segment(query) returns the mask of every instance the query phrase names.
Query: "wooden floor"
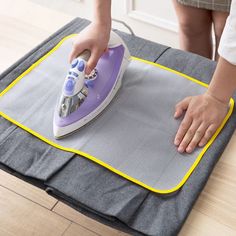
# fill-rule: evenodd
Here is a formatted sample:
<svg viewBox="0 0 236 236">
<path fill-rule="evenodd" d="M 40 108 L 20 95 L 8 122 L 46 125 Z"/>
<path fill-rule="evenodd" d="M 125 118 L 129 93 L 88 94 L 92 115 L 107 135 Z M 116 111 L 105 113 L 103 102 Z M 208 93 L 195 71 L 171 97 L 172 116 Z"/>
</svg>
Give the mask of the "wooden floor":
<svg viewBox="0 0 236 236">
<path fill-rule="evenodd" d="M 64 204 L 49 196 L 43 191 L 21 180 L 0 170 L 0 236 L 16 235 L 19 236 L 38 235 L 43 236 L 48 235 L 57 236 L 61 235 L 68 236 L 75 236 L 82 235 L 87 236 L 100 235 L 104 236 L 119 235 L 127 235 L 123 233 L 103 225 L 82 215 Z M 236 134 L 234 134 L 224 153 L 209 180 L 181 231 L 180 235 L 193 236 L 220 235 L 224 236 L 229 235 L 236 235 Z M 27 0 L 11 0 L 7 1 L 0 0 L 0 72 L 1 72 L 63 25 L 74 17 L 35 4 Z"/>
</svg>

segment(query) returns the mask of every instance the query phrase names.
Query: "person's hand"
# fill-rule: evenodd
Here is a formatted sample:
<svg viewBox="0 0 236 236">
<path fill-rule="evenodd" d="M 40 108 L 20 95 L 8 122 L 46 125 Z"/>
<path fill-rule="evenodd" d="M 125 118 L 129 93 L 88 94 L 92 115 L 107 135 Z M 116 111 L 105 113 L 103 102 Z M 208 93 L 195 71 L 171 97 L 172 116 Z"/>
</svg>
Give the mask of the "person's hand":
<svg viewBox="0 0 236 236">
<path fill-rule="evenodd" d="M 91 53 L 91 55 L 87 63 L 86 70 L 86 74 L 90 74 L 91 72 L 95 67 L 99 59 L 104 52 L 107 48 L 110 35 L 110 28 L 105 25 L 94 23 L 92 23 L 88 26 L 82 31 L 76 37 L 74 41 L 72 50 L 69 56 L 69 62 L 71 63 L 73 59 L 74 59 L 80 55 L 84 50 L 88 49 Z"/>
<path fill-rule="evenodd" d="M 181 117 L 184 113 L 186 110 L 186 112 L 182 121 L 175 137 L 174 144 L 176 145 L 179 152 L 182 153 L 186 151 L 187 153 L 191 153 L 197 146 L 202 147 L 206 144 L 213 135 L 217 129 L 221 124 L 227 113 L 228 109 L 228 103 L 223 102 L 219 100 L 213 96 L 207 93 L 201 95 L 188 97 L 184 99 L 176 105 L 174 117 L 177 118 Z"/>
</svg>

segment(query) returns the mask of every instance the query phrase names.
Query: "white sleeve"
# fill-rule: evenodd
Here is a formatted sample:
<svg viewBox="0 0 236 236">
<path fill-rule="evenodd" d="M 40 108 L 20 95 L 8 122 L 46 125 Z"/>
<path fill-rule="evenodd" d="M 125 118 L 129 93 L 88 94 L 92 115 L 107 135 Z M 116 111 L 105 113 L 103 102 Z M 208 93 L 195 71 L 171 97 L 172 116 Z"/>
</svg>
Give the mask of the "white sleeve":
<svg viewBox="0 0 236 236">
<path fill-rule="evenodd" d="M 232 0 L 230 14 L 227 19 L 225 27 L 221 38 L 220 43 L 218 50 L 219 55 L 232 64 L 236 65 L 236 0 Z"/>
</svg>

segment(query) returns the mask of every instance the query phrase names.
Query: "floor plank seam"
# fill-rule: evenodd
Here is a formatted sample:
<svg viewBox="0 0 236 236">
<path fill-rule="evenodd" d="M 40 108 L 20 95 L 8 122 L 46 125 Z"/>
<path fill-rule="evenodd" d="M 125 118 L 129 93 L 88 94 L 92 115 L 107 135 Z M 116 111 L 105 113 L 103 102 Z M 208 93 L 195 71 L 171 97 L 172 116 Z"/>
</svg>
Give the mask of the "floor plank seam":
<svg viewBox="0 0 236 236">
<path fill-rule="evenodd" d="M 209 218 L 214 221 L 215 221 L 220 224 L 236 232 L 236 229 L 231 226 L 219 221 L 219 220 L 209 215 L 208 215 L 204 212 L 200 210 L 195 207 L 192 209 L 194 209 L 198 212 Z"/>
<path fill-rule="evenodd" d="M 100 234 L 99 233 L 92 230 L 76 222 L 61 214 L 57 212 L 53 211 L 53 213 L 57 214 L 57 215 L 62 217 L 67 220 L 68 220 L 77 225 L 78 225 L 91 232 L 94 233 L 99 236 L 104 236 Z M 60 201 L 57 202 L 60 203 Z"/>
<path fill-rule="evenodd" d="M 9 191 L 10 191 L 18 195 L 19 196 L 24 198 L 40 206 L 41 207 L 45 208 L 45 209 L 49 210 L 51 209 L 47 207 L 29 198 L 11 189 L 1 184 L 0 185 L 0 186 L 8 190 Z"/>
<path fill-rule="evenodd" d="M 70 224 L 69 224 L 61 235 L 61 236 L 65 235 L 66 232 L 72 224 L 72 221 L 70 221 Z"/>
<path fill-rule="evenodd" d="M 56 200 L 55 204 L 51 207 L 50 211 L 54 211 L 53 210 L 59 202 L 59 200 Z"/>
</svg>

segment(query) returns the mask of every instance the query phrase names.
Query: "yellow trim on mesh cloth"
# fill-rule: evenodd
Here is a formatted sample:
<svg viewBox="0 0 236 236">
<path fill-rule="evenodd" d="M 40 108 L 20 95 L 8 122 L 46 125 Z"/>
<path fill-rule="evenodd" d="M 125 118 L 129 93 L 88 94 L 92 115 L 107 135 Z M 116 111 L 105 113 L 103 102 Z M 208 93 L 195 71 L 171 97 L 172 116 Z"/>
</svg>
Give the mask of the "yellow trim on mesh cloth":
<svg viewBox="0 0 236 236">
<path fill-rule="evenodd" d="M 222 123 L 215 133 L 202 150 L 191 167 L 179 183 L 174 188 L 168 189 L 162 190 L 164 189 L 157 189 L 150 186 L 122 172 L 118 170 L 104 162 L 89 154 L 75 149 L 69 148 L 64 147 L 48 139 L 31 129 L 18 122 L 10 117 L 6 114 L 0 111 L 0 115 L 11 122 L 18 126 L 37 137 L 47 143 L 59 149 L 77 154 L 87 158 L 117 174 L 145 188 L 151 191 L 162 194 L 168 194 L 176 191 L 183 186 L 183 185 L 187 180 L 200 161 L 204 154 L 213 142 L 220 132 L 233 112 L 234 105 L 234 101 L 231 97 L 230 102 L 230 107 L 228 112 Z M 70 38 L 75 36 L 75 34 L 63 38 L 58 44 L 41 58 L 33 64 L 24 72 L 18 77 L 4 90 L 0 93 L 0 97 L 4 95 L 7 92 L 27 74 L 31 71 L 50 55 L 60 47 L 64 41 Z M 205 87 L 209 86 L 205 83 L 204 83 L 182 73 L 166 67 L 155 63 L 138 58 L 132 56 L 132 59 L 161 68 L 181 76 L 198 84 Z"/>
</svg>

